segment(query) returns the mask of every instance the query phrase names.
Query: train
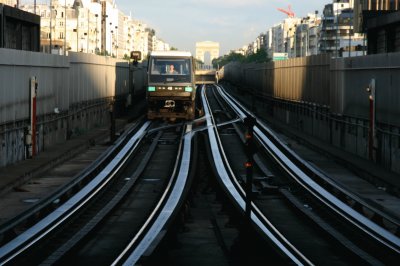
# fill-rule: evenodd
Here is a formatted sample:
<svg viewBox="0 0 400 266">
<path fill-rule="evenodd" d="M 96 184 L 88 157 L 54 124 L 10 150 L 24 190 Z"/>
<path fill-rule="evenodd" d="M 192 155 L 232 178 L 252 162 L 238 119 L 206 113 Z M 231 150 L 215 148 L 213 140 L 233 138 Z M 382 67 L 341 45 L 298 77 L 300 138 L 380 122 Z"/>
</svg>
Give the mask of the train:
<svg viewBox="0 0 400 266">
<path fill-rule="evenodd" d="M 195 61 L 191 53 L 186 51 L 152 51 L 149 57 L 148 66 L 148 84 L 146 96 L 147 100 L 147 119 L 152 120 L 158 118 L 173 121 L 178 119 L 185 120 L 193 120 L 195 117 L 195 98 L 196 94 L 195 75 Z"/>
</svg>

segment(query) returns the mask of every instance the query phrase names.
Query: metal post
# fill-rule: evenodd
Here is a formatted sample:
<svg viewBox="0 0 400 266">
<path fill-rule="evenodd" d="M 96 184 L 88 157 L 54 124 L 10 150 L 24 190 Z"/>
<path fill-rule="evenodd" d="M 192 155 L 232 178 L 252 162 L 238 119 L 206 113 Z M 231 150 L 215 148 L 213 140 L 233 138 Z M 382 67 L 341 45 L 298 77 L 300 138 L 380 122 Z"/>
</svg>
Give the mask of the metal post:
<svg viewBox="0 0 400 266">
<path fill-rule="evenodd" d="M 78 53 L 79 49 L 79 9 L 77 6 L 76 10 L 77 16 L 77 24 L 76 28 L 77 36 L 77 50 L 76 50 Z"/>
<path fill-rule="evenodd" d="M 66 56 L 66 48 L 67 50 L 66 44 L 67 32 L 66 28 L 67 22 L 67 9 L 66 0 L 64 2 L 65 6 L 64 7 L 64 56 Z"/>
<path fill-rule="evenodd" d="M 113 30 L 111 30 L 110 35 L 110 55 L 112 58 L 112 40 Z"/>
<path fill-rule="evenodd" d="M 52 0 L 50 0 L 50 36 L 49 34 L 50 40 L 50 55 L 52 52 Z"/>
<path fill-rule="evenodd" d="M 115 138 L 115 101 L 113 98 L 110 103 L 110 111 L 109 109 L 110 117 L 110 141 L 111 143 L 114 142 Z"/>
<path fill-rule="evenodd" d="M 90 33 L 89 35 L 90 31 L 90 26 L 89 28 L 90 22 L 90 17 L 89 8 L 87 13 L 88 17 L 88 21 L 87 19 L 88 24 L 87 31 L 87 37 L 86 35 L 87 39 L 87 51 L 85 52 L 89 53 L 89 41 Z"/>
<path fill-rule="evenodd" d="M 116 35 L 115 39 L 116 43 L 115 47 L 116 53 L 116 58 L 118 58 L 118 47 L 119 49 L 118 44 L 118 26 L 115 26 L 115 31 Z"/>
<path fill-rule="evenodd" d="M 340 57 L 338 55 L 338 32 L 339 28 L 338 13 L 338 5 L 336 5 L 335 15 L 336 21 L 336 27 L 335 31 L 336 35 L 335 33 L 336 39 L 335 43 L 336 51 L 336 57 Z"/>
<path fill-rule="evenodd" d="M 250 223 L 251 219 L 251 210 L 252 194 L 253 172 L 253 168 L 254 160 L 253 156 L 256 151 L 255 146 L 253 135 L 253 128 L 256 122 L 255 118 L 251 116 L 247 116 L 244 121 L 245 124 L 247 128 L 246 137 L 246 150 L 247 160 L 245 164 L 246 170 L 246 203 L 245 216 Z"/>
<path fill-rule="evenodd" d="M 294 57 L 297 57 L 297 24 L 295 24 L 294 29 Z"/>
<path fill-rule="evenodd" d="M 300 57 L 303 57 L 303 50 L 302 52 L 303 44 L 303 21 L 301 21 L 300 36 L 300 46 L 299 44 L 300 48 Z"/>
<path fill-rule="evenodd" d="M 96 20 L 95 35 L 95 54 L 99 53 L 98 52 L 98 14 L 95 14 Z"/>
<path fill-rule="evenodd" d="M 30 80 L 30 131 L 30 138 L 32 138 L 28 141 L 31 143 L 31 148 L 30 157 L 32 158 L 36 156 L 36 99 L 37 89 L 38 83 L 36 77 L 32 76 Z"/>
<path fill-rule="evenodd" d="M 113 30 L 111 30 L 112 22 L 108 23 L 110 24 L 110 55 L 112 58 L 112 36 Z"/>
<path fill-rule="evenodd" d="M 308 56 L 309 54 L 309 32 L 310 30 L 309 23 L 306 28 L 306 37 L 305 35 L 306 39 L 306 46 L 305 55 Z"/>
<path fill-rule="evenodd" d="M 368 136 L 369 158 L 370 160 L 374 160 L 374 150 L 376 147 L 376 141 L 375 143 L 376 137 L 376 120 L 375 122 L 376 116 L 376 107 L 375 109 L 376 94 L 375 79 L 371 79 L 370 83 L 367 89 L 367 91 L 369 94 L 369 129 Z"/>
<path fill-rule="evenodd" d="M 351 57 L 351 27 L 349 30 L 349 50 L 348 57 Z"/>
<path fill-rule="evenodd" d="M 129 80 L 128 84 L 129 88 L 128 89 L 130 97 L 130 101 L 129 101 L 128 105 L 131 105 L 133 101 L 133 94 L 134 96 L 133 85 L 132 79 L 133 73 L 133 64 L 132 59 L 131 57 L 128 61 L 128 76 Z"/>
</svg>

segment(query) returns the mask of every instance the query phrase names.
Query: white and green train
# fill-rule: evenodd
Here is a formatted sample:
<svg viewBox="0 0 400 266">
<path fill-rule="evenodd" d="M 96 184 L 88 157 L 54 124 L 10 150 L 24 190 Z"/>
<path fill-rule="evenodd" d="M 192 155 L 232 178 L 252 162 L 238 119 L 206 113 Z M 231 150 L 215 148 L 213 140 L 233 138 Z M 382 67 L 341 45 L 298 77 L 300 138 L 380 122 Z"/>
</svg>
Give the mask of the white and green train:
<svg viewBox="0 0 400 266">
<path fill-rule="evenodd" d="M 184 120 L 192 120 L 195 116 L 195 97 L 196 93 L 195 80 L 195 70 L 194 59 L 190 52 L 178 51 L 153 51 L 150 55 L 148 66 L 147 111 L 147 115 L 148 119 L 152 119 L 161 118 L 171 120 L 183 119 Z"/>
</svg>

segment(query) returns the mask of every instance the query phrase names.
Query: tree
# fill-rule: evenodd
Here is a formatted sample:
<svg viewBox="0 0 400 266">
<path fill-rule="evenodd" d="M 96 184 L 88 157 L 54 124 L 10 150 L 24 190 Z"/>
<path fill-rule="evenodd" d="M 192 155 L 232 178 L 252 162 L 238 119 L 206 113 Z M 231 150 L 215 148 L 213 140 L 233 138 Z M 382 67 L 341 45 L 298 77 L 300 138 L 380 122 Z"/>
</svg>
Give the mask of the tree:
<svg viewBox="0 0 400 266">
<path fill-rule="evenodd" d="M 212 63 L 214 68 L 222 67 L 223 66 L 230 62 L 243 62 L 245 58 L 242 54 L 237 53 L 233 52 L 229 52 L 231 53 L 227 55 L 225 55 L 216 59 L 213 59 Z"/>
<path fill-rule="evenodd" d="M 268 54 L 264 48 L 262 48 L 257 51 L 257 52 L 246 57 L 245 63 L 246 62 L 254 62 L 261 63 L 271 61 L 271 60 L 268 56 Z"/>
<path fill-rule="evenodd" d="M 246 63 L 255 62 L 259 63 L 271 61 L 271 60 L 268 56 L 267 52 L 264 48 L 260 48 L 256 53 L 245 56 L 239 53 L 231 52 L 228 54 L 213 60 L 212 63 L 214 68 L 221 67 L 231 62 L 239 62 Z"/>
<path fill-rule="evenodd" d="M 204 63 L 204 62 L 198 59 L 195 59 L 196 67 L 201 69 L 202 67 L 203 69 Z"/>
</svg>

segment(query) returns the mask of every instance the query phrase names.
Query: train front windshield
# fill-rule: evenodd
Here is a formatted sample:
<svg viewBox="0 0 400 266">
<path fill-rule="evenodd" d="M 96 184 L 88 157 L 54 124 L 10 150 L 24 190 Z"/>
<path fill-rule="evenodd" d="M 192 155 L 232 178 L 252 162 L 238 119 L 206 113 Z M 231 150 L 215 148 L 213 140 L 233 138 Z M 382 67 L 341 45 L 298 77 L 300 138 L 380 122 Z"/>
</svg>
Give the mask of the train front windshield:
<svg viewBox="0 0 400 266">
<path fill-rule="evenodd" d="M 191 73 L 192 71 L 191 60 L 188 58 L 170 59 L 172 58 L 152 58 L 150 64 L 150 71 L 149 82 L 156 83 L 160 82 L 165 83 L 176 83 L 174 82 L 183 83 L 188 83 L 192 82 L 192 77 Z"/>
</svg>

